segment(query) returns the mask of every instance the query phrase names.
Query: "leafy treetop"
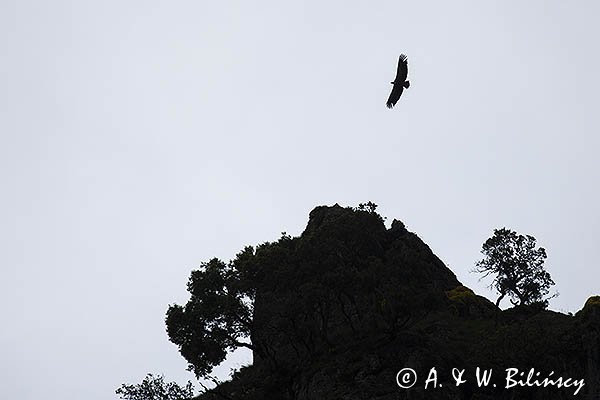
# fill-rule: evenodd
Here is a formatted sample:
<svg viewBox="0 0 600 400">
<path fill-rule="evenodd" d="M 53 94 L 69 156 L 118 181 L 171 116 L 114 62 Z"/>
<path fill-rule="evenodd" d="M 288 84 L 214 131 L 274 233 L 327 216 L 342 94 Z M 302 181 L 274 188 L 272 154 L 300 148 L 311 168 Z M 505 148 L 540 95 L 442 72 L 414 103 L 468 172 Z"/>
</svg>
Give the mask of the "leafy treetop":
<svg viewBox="0 0 600 400">
<path fill-rule="evenodd" d="M 490 286 L 498 291 L 499 295 L 496 303 L 497 307 L 502 299 L 508 296 L 513 305 L 526 305 L 536 303 L 540 303 L 546 306 L 548 301 L 545 297 L 554 283 L 550 275 L 544 268 L 543 264 L 547 257 L 545 249 L 541 247 L 536 247 L 536 239 L 529 235 L 521 235 L 509 229 L 503 228 L 494 230 L 494 235 L 485 241 L 482 247 L 484 258 L 476 263 L 475 272 L 483 273 L 485 278 L 493 273 L 495 277 Z"/>
</svg>

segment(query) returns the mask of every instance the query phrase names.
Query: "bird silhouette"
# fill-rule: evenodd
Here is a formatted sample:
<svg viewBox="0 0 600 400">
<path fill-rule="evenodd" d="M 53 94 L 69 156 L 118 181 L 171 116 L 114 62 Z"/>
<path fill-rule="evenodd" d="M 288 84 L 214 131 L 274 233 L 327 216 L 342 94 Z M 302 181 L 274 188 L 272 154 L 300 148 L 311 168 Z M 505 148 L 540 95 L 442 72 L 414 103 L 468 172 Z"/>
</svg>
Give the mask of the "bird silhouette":
<svg viewBox="0 0 600 400">
<path fill-rule="evenodd" d="M 408 70 L 407 55 L 401 54 L 399 58 L 395 80 L 391 83 L 393 86 L 392 90 L 386 104 L 389 109 L 393 108 L 401 96 L 403 92 L 404 88 L 408 89 L 410 85 L 410 81 L 406 80 L 408 74 Z"/>
</svg>

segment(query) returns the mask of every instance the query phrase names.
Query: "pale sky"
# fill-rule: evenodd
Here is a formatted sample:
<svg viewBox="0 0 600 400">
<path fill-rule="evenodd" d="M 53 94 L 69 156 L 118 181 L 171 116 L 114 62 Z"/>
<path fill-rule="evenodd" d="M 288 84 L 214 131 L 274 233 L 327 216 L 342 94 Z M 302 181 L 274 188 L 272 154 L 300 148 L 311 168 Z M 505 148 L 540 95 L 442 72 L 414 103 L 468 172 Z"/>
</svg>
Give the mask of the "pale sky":
<svg viewBox="0 0 600 400">
<path fill-rule="evenodd" d="M 495 228 L 505 227 L 535 236 L 548 253 L 547 267 L 561 296 L 551 301 L 551 309 L 576 312 L 590 295 L 600 294 L 597 241 L 600 236 L 599 73 L 600 4 L 593 1 L 327 1 L 281 2 L 0 0 L 0 244 L 0 315 L 0 386 L 4 399 L 116 400 L 115 390 L 122 382 L 139 383 L 148 371 L 182 383 L 194 377 L 165 333 L 164 317 L 168 304 L 187 302 L 186 284 L 191 270 L 214 256 L 228 260 L 245 246 L 277 239 L 282 231 L 300 235 L 314 206 L 338 203 L 349 207 L 371 200 L 388 220 L 399 219 L 416 232 L 465 284 L 494 301 L 495 295 L 471 271 L 482 245 Z M 400 52 L 408 54 L 410 86 L 392 111 L 385 107 Z M 242 354 L 224 367 L 225 371 L 249 360 Z"/>
</svg>

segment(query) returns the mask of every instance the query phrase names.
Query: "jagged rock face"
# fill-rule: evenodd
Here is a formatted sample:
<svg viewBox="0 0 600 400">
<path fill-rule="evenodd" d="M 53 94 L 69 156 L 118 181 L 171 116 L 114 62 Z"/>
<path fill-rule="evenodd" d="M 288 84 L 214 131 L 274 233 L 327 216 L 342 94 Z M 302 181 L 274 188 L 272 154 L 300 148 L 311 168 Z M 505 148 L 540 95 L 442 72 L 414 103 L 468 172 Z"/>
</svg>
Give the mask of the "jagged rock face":
<svg viewBox="0 0 600 400">
<path fill-rule="evenodd" d="M 593 393 L 598 398 L 600 398 L 600 296 L 593 296 L 588 299 L 583 308 L 576 316 L 580 318 L 581 324 L 582 338 L 585 355 L 586 381 L 588 388 L 588 393 Z"/>
<path fill-rule="evenodd" d="M 557 374 L 586 379 L 580 398 L 597 398 L 600 394 L 600 297 L 590 299 L 582 311 L 573 316 L 525 307 L 501 311 L 491 302 L 461 285 L 454 275 L 414 233 L 408 232 L 401 222 L 395 220 L 387 230 L 379 214 L 336 206 L 317 207 L 310 214 L 308 225 L 300 237 L 282 240 L 257 248 L 255 257 L 260 269 L 257 280 L 252 341 L 263 351 L 255 356 L 254 365 L 237 374 L 233 380 L 220 388 L 232 399 L 294 399 L 298 400 L 331 399 L 390 399 L 565 399 L 573 397 L 573 392 L 549 388 L 536 389 L 522 388 L 511 390 L 477 387 L 472 378 L 476 367 L 491 368 L 498 374 L 510 367 L 543 371 L 555 370 Z M 405 367 L 413 368 L 420 377 L 419 384 L 409 390 L 401 390 L 396 383 L 396 372 Z M 443 390 L 423 389 L 424 380 L 432 366 L 437 369 Z M 456 388 L 450 373 L 453 368 L 464 368 L 471 376 L 471 381 Z"/>
<path fill-rule="evenodd" d="M 345 256 L 353 256 L 346 262 L 364 262 L 369 259 L 376 258 L 387 265 L 391 274 L 390 279 L 399 279 L 399 284 L 405 286 L 418 287 L 423 290 L 443 291 L 451 289 L 461 284 L 456 277 L 417 235 L 407 231 L 403 223 L 394 219 L 390 229 L 386 229 L 382 219 L 379 215 L 373 212 L 356 211 L 336 205 L 331 207 L 323 206 L 315 208 L 311 213 L 307 227 L 300 239 L 307 242 L 306 246 L 312 246 L 316 243 L 321 243 L 321 247 L 331 251 L 341 248 L 352 249 L 354 253 Z"/>
<path fill-rule="evenodd" d="M 374 212 L 358 211 L 337 206 L 317 207 L 310 214 L 308 225 L 302 235 L 277 251 L 281 263 L 268 269 L 278 271 L 278 279 L 265 279 L 259 284 L 255 304 L 256 329 L 252 338 L 253 342 L 264 343 L 268 354 L 254 354 L 257 360 L 268 358 L 276 365 L 293 369 L 297 365 L 335 347 L 337 342 L 382 335 L 393 336 L 402 326 L 414 323 L 424 314 L 445 307 L 447 302 L 445 292 L 460 285 L 455 276 L 416 235 L 407 231 L 401 222 L 393 221 L 391 229 L 386 228 L 380 216 Z"/>
</svg>

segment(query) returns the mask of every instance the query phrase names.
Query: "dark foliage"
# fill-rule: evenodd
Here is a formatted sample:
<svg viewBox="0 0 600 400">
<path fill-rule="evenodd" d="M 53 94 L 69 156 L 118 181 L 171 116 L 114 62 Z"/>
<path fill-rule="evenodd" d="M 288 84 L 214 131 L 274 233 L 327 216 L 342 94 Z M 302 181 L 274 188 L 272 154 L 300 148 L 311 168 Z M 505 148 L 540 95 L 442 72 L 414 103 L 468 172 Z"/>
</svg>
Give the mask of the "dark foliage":
<svg viewBox="0 0 600 400">
<path fill-rule="evenodd" d="M 192 383 L 188 381 L 185 387 L 180 387 L 176 382 L 165 383 L 163 376 L 155 376 L 152 374 L 148 374 L 140 384 L 134 385 L 123 384 L 115 391 L 120 399 L 129 400 L 190 400 L 194 395 L 194 391 Z"/>
<path fill-rule="evenodd" d="M 544 262 L 547 256 L 544 248 L 536 246 L 536 239 L 530 235 L 524 236 L 505 228 L 494 230 L 494 235 L 483 244 L 482 251 L 484 258 L 476 264 L 476 272 L 483 273 L 485 277 L 491 274 L 495 275 L 491 287 L 496 289 L 500 295 L 496 303 L 497 307 L 504 296 L 509 296 L 513 305 L 527 305 L 540 302 L 545 307 L 548 301 L 544 297 L 548 294 L 550 286 L 555 285 L 550 275 L 543 267 Z"/>
<path fill-rule="evenodd" d="M 202 264 L 200 269 L 192 272 L 187 287 L 192 297 L 185 306 L 171 305 L 167 311 L 166 322 L 169 339 L 180 347 L 181 353 L 189 363 L 190 368 L 199 377 L 207 377 L 214 366 L 218 365 L 225 359 L 227 351 L 240 347 L 255 348 L 245 340 L 250 335 L 252 323 L 253 291 L 248 289 L 240 276 L 240 271 L 231 264 L 226 264 L 217 259 Z M 237 257 L 243 258 L 244 252 Z"/>
</svg>

